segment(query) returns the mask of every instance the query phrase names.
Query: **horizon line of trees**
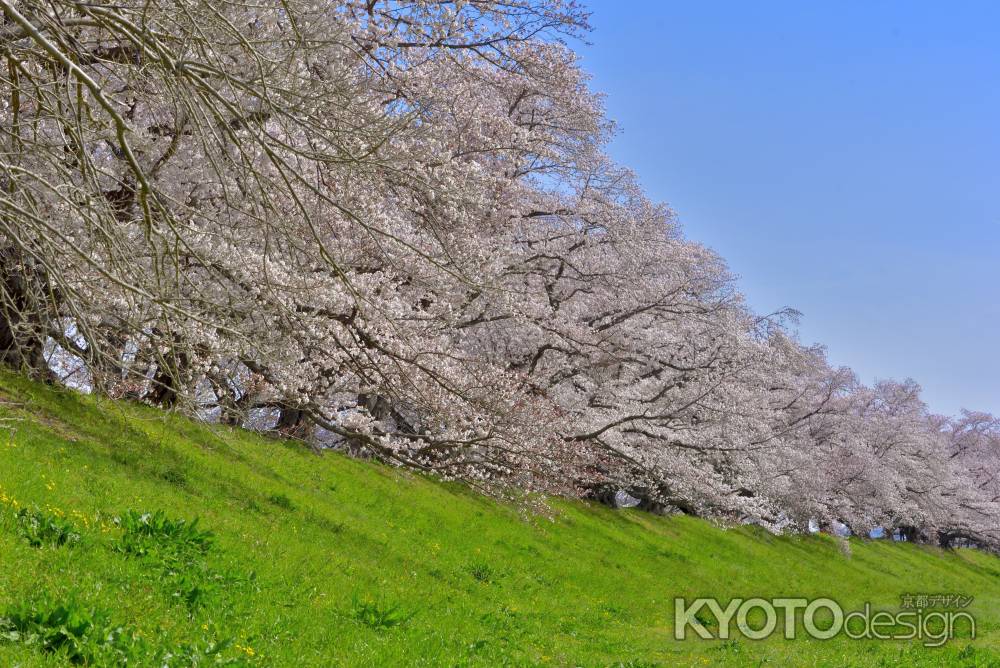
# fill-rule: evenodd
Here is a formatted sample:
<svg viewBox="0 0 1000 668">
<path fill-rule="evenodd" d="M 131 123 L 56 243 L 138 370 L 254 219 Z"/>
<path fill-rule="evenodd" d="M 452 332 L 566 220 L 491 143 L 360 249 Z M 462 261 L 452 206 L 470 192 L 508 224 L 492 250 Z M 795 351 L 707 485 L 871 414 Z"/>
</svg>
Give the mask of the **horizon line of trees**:
<svg viewBox="0 0 1000 668">
<path fill-rule="evenodd" d="M 268 430 L 468 482 L 493 495 L 522 490 L 605 499 L 622 489 L 651 510 L 683 512 L 792 530 L 843 523 L 859 534 L 880 526 L 917 540 L 1000 547 L 1000 420 L 982 412 L 943 417 L 928 410 L 914 381 L 861 384 L 850 369 L 830 366 L 821 347 L 803 346 L 790 331 L 794 310 L 761 316 L 749 308 L 720 257 L 683 236 L 672 211 L 647 199 L 630 171 L 610 161 L 604 150 L 614 130 L 570 45 L 588 31 L 586 11 L 573 0 L 286 0 L 222 4 L 191 0 L 107 4 L 57 0 L 0 0 L 0 362 L 38 377 L 242 426 Z"/>
</svg>

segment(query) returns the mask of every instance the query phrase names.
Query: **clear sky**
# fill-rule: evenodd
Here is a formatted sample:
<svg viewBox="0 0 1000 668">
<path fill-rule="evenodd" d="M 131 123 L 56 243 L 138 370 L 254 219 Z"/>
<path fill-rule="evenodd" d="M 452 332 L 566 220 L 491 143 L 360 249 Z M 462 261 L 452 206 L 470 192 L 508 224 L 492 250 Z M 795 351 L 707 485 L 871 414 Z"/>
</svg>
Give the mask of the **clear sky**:
<svg viewBox="0 0 1000 668">
<path fill-rule="evenodd" d="M 878 378 L 915 378 L 924 388 L 924 397 L 934 411 L 953 414 L 961 407 L 1000 412 L 1000 2 L 803 1 L 589 0 L 595 30 L 582 50 L 584 68 L 593 74 L 593 88 L 606 93 L 608 113 L 621 127 L 610 153 L 635 170 L 652 198 L 667 202 L 677 211 L 688 236 L 717 250 L 729 263 L 754 308 L 761 313 L 791 305 L 805 314 L 799 329 L 802 342 L 826 344 L 832 364 L 852 366 L 867 384 Z"/>
</svg>

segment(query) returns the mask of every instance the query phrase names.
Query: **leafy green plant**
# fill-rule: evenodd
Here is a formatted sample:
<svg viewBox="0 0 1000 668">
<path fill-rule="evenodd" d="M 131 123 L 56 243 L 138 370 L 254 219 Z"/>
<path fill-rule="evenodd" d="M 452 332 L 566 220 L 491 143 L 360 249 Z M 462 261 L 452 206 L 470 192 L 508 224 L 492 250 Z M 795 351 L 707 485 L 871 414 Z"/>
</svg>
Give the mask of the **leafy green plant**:
<svg viewBox="0 0 1000 668">
<path fill-rule="evenodd" d="M 480 616 L 480 623 L 491 630 L 497 636 L 509 639 L 514 639 L 519 638 L 525 635 L 526 631 L 521 624 L 519 613 L 510 607 L 502 604 Z"/>
<path fill-rule="evenodd" d="M 740 654 L 743 650 L 743 645 L 736 639 L 731 639 L 712 648 L 715 651 L 733 654 Z"/>
<path fill-rule="evenodd" d="M 282 493 L 278 493 L 269 496 L 268 499 L 272 504 L 280 508 L 290 511 L 294 511 L 296 507 L 293 501 L 286 495 Z"/>
<path fill-rule="evenodd" d="M 151 664 L 164 668 L 186 668 L 198 666 L 227 666 L 235 668 L 240 668 L 253 665 L 249 658 L 226 656 L 226 651 L 235 645 L 233 639 L 216 640 L 212 638 L 205 638 L 200 641 L 168 649 L 161 649 L 157 652 L 155 661 Z"/>
<path fill-rule="evenodd" d="M 708 629 L 716 628 L 717 624 L 716 619 L 712 616 L 703 611 L 698 611 L 694 616 L 695 621 L 702 626 Z"/>
<path fill-rule="evenodd" d="M 359 598 L 355 597 L 352 603 L 352 618 L 370 628 L 377 630 L 385 630 L 405 624 L 413 615 L 404 613 L 398 604 L 390 603 L 368 597 Z"/>
<path fill-rule="evenodd" d="M 162 479 L 172 484 L 179 486 L 185 486 L 187 483 L 187 475 L 183 470 L 175 468 L 171 468 L 162 472 L 160 476 Z"/>
<path fill-rule="evenodd" d="M 177 555 L 194 553 L 203 554 L 208 552 L 214 540 L 214 535 L 211 531 L 198 529 L 198 517 L 191 521 L 170 519 L 162 510 L 144 514 L 130 509 L 117 519 L 117 523 L 124 532 L 114 545 L 114 549 L 125 554 L 142 557 L 152 552 L 158 552 Z"/>
<path fill-rule="evenodd" d="M 172 590 L 171 595 L 186 606 L 191 611 L 204 607 L 208 601 L 218 590 L 218 585 L 209 574 L 202 572 L 189 572 L 171 571 L 165 574 L 170 578 L 164 581 L 164 585 Z"/>
<path fill-rule="evenodd" d="M 489 584 L 495 582 L 499 577 L 499 573 L 486 562 L 477 562 L 470 565 L 468 569 L 471 576 L 476 580 L 482 583 Z"/>
<path fill-rule="evenodd" d="M 69 661 L 76 664 L 97 665 L 136 665 L 145 653 L 145 646 L 135 633 L 111 622 L 110 617 L 106 613 L 86 607 L 72 597 L 65 600 L 57 600 L 51 597 L 44 596 L 32 601 L 22 603 L 7 610 L 0 618 L 0 640 L 36 646 L 43 651 L 62 655 Z"/>
<path fill-rule="evenodd" d="M 21 508 L 14 517 L 15 530 L 33 547 L 39 548 L 47 545 L 57 547 L 80 541 L 80 535 L 72 524 L 52 514 L 36 509 Z"/>
<path fill-rule="evenodd" d="M 120 553 L 146 561 L 150 564 L 149 574 L 156 576 L 158 586 L 172 599 L 183 604 L 191 612 L 206 606 L 208 602 L 220 589 L 220 582 L 226 579 L 210 570 L 205 558 L 213 545 L 214 535 L 211 531 L 199 529 L 197 518 L 191 521 L 170 519 L 161 511 L 150 513 L 139 513 L 130 509 L 115 521 L 122 528 L 122 534 L 112 545 L 112 549 Z"/>
<path fill-rule="evenodd" d="M 251 659 L 253 651 L 248 648 L 236 646 L 232 638 L 218 640 L 213 630 L 206 629 L 203 638 L 175 647 L 154 646 L 143 640 L 134 629 L 114 623 L 106 612 L 88 607 L 72 596 L 61 600 L 46 594 L 33 600 L 11 607 L 0 616 L 0 642 L 19 643 L 62 657 L 72 664 L 100 666 L 156 666 L 165 668 L 203 666 L 222 666 L 241 667 L 255 665 Z M 227 650 L 235 646 L 245 655 L 227 656 Z"/>
</svg>

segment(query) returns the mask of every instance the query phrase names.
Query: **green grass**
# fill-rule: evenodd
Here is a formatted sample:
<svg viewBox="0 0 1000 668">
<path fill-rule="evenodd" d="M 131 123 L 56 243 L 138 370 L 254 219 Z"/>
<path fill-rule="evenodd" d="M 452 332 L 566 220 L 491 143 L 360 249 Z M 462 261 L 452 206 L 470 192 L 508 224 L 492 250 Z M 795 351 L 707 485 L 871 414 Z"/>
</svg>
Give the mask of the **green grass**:
<svg viewBox="0 0 1000 668">
<path fill-rule="evenodd" d="M 0 373 L 0 666 L 49 666 L 129 660 L 129 665 L 366 666 L 656 666 L 774 666 L 1000 665 L 1000 559 L 979 552 L 851 540 L 849 553 L 829 537 L 776 537 L 754 528 L 723 529 L 689 517 L 663 518 L 576 502 L 552 501 L 550 517 L 529 513 L 417 475 L 332 454 L 319 456 L 296 446 L 127 404 L 101 401 Z M 895 610 L 903 593 L 958 593 L 972 595 L 979 636 L 927 650 L 919 642 L 830 640 L 673 640 L 673 597 L 829 596 L 849 607 L 871 604 Z"/>
</svg>

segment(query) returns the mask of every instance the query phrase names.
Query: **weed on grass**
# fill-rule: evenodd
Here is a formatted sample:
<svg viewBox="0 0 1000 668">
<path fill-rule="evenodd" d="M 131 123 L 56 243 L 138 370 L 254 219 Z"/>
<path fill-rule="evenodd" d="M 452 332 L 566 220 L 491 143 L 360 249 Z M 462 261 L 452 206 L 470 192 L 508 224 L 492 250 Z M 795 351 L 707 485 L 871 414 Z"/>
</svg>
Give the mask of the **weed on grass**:
<svg viewBox="0 0 1000 668">
<path fill-rule="evenodd" d="M 13 523 L 16 533 L 22 537 L 30 546 L 40 548 L 45 546 L 60 547 L 78 542 L 80 538 L 80 534 L 71 523 L 54 514 L 35 509 L 21 508 L 14 514 Z"/>
<path fill-rule="evenodd" d="M 198 518 L 191 521 L 170 519 L 164 512 L 145 513 L 129 510 L 122 514 L 116 522 L 122 530 L 122 535 L 112 548 L 127 555 L 142 557 L 154 552 L 176 555 L 208 553 L 214 538 L 213 532 L 198 529 Z"/>
<path fill-rule="evenodd" d="M 48 594 L 42 594 L 34 599 L 11 607 L 0 614 L 0 643 L 16 643 L 35 648 L 42 652 L 60 657 L 71 664 L 89 666 L 155 666 L 165 668 L 189 668 L 199 666 L 225 666 L 240 668 L 256 665 L 253 648 L 237 644 L 232 638 L 219 640 L 207 624 L 203 626 L 203 638 L 174 647 L 160 645 L 146 641 L 134 627 L 116 623 L 108 613 L 84 604 L 74 595 L 59 598 Z"/>
<path fill-rule="evenodd" d="M 0 637 L 3 641 L 35 646 L 45 652 L 61 655 L 72 663 L 88 665 L 137 665 L 140 657 L 146 654 L 138 637 L 134 632 L 113 623 L 107 613 L 84 606 L 73 597 L 60 600 L 46 595 L 35 600 L 15 605 L 0 615 Z"/>
<path fill-rule="evenodd" d="M 112 550 L 130 557 L 141 559 L 151 566 L 149 573 L 155 576 L 158 585 L 173 600 L 183 604 L 191 612 L 206 606 L 207 602 L 217 594 L 230 579 L 216 572 L 210 567 L 206 558 L 213 544 L 214 533 L 199 528 L 197 518 L 191 521 L 171 519 L 161 511 L 142 513 L 130 509 L 119 517 L 115 523 L 122 529 L 122 534 L 112 545 Z"/>
<path fill-rule="evenodd" d="M 494 583 L 500 578 L 500 573 L 486 562 L 477 562 L 470 565 L 468 569 L 471 576 L 479 582 L 486 584 Z"/>
<path fill-rule="evenodd" d="M 365 626 L 375 630 L 384 630 L 403 625 L 414 615 L 405 613 L 398 604 L 368 597 L 355 597 L 352 602 L 351 617 Z"/>
<path fill-rule="evenodd" d="M 268 501 L 279 508 L 290 511 L 294 511 L 296 507 L 294 503 L 287 495 L 280 493 L 268 496 Z"/>
</svg>

